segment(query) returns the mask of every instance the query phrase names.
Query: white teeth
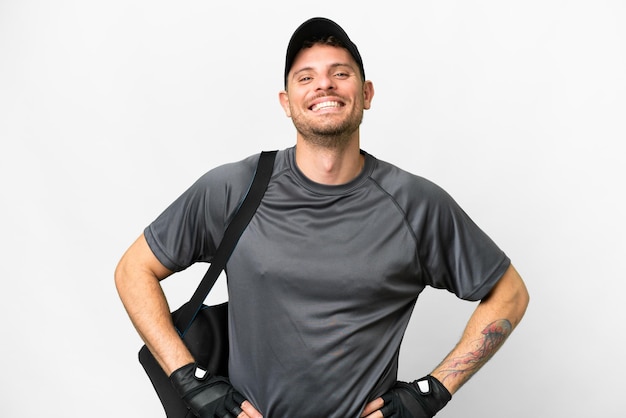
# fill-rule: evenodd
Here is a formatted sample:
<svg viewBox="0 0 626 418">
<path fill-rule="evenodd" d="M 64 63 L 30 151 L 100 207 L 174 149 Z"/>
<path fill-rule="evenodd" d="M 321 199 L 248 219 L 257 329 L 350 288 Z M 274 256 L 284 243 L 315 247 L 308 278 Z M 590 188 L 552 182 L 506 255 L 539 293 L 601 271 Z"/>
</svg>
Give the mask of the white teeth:
<svg viewBox="0 0 626 418">
<path fill-rule="evenodd" d="M 317 105 L 312 106 L 312 110 L 315 111 L 325 108 L 338 107 L 340 106 L 340 103 L 335 101 L 327 101 L 329 102 L 324 102 L 316 104 Z"/>
</svg>

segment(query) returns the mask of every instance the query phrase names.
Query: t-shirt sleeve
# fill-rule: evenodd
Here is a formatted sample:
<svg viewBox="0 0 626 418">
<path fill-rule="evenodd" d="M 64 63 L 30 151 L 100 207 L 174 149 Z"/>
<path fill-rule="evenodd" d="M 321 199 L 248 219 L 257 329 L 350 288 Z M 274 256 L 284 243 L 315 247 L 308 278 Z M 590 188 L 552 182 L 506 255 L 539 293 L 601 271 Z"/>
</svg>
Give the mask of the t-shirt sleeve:
<svg viewBox="0 0 626 418">
<path fill-rule="evenodd" d="M 208 172 L 200 178 L 161 213 L 144 231 L 146 241 L 157 258 L 165 267 L 175 272 L 183 270 L 196 262 L 210 262 L 222 237 L 226 227 L 244 195 L 254 172 L 255 159 L 251 157 L 239 163 L 233 163 L 218 167 Z"/>
<path fill-rule="evenodd" d="M 456 294 L 460 298 L 473 301 L 483 299 L 502 276 L 510 264 L 510 260 L 507 256 L 482 229 L 481 230 L 449 194 L 434 184 L 427 182 L 424 190 L 427 197 L 421 211 L 419 230 L 417 234 L 420 260 L 424 271 L 427 284 L 433 287 L 446 289 Z"/>
</svg>

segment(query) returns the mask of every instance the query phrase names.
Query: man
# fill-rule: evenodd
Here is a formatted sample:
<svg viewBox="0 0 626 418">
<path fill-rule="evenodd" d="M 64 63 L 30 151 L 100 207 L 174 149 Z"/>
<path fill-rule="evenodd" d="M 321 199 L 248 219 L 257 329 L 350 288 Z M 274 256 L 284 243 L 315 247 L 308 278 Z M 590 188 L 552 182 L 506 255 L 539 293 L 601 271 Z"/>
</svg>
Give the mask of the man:
<svg viewBox="0 0 626 418">
<path fill-rule="evenodd" d="M 116 287 L 134 325 L 183 398 L 200 417 L 298 418 L 345 417 L 433 417 L 451 397 L 497 350 L 523 317 L 529 299 L 524 283 L 505 255 L 467 216 L 447 193 L 428 181 L 382 161 L 360 150 L 359 127 L 365 110 L 370 108 L 374 92 L 373 84 L 365 78 L 362 60 L 357 48 L 337 23 L 318 17 L 301 24 L 288 45 L 285 70 L 285 90 L 279 93 L 280 104 L 297 129 L 296 146 L 278 152 L 271 181 L 260 206 L 228 262 L 229 320 L 231 339 L 229 381 L 210 375 L 209 384 L 194 380 L 194 361 L 174 329 L 159 281 L 199 260 L 209 262 L 252 177 L 258 155 L 208 171 L 152 223 L 123 256 L 116 271 Z M 466 300 L 480 301 L 459 343 L 431 373 L 411 383 L 397 381 L 398 354 L 402 338 L 418 295 L 427 286 L 447 289 Z"/>
</svg>

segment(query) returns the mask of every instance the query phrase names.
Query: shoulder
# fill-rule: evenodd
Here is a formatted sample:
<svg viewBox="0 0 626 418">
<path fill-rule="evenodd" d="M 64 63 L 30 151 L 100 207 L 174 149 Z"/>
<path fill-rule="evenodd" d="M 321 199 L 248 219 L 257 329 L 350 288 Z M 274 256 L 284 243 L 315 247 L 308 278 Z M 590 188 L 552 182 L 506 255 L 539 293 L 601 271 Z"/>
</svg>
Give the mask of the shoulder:
<svg viewBox="0 0 626 418">
<path fill-rule="evenodd" d="M 401 168 L 396 165 L 383 160 L 375 159 L 376 162 L 371 174 L 371 178 L 381 188 L 403 206 L 402 203 L 417 198 L 423 202 L 436 202 L 447 201 L 452 199 L 448 193 L 441 187 L 431 180 Z"/>
<path fill-rule="evenodd" d="M 227 220 L 237 207 L 251 184 L 258 160 L 260 154 L 254 154 L 241 160 L 216 166 L 199 177 L 181 196 L 176 202 L 179 206 L 196 208 L 207 214 L 213 219 L 222 219 Z"/>
<path fill-rule="evenodd" d="M 213 189 L 217 187 L 223 187 L 227 189 L 230 187 L 241 187 L 240 183 L 245 183 L 249 182 L 253 175 L 259 158 L 259 154 L 255 154 L 235 162 L 226 163 L 215 167 L 208 171 L 198 179 L 196 183 L 201 186 Z"/>
</svg>

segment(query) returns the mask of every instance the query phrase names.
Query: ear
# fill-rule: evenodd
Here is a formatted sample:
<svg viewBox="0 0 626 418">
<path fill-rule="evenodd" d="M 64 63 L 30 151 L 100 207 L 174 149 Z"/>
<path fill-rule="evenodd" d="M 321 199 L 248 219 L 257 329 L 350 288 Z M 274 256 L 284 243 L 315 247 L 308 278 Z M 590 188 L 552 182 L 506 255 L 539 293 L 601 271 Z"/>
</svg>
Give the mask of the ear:
<svg viewBox="0 0 626 418">
<path fill-rule="evenodd" d="M 289 99 L 288 92 L 285 90 L 279 92 L 279 101 L 287 117 L 291 117 L 291 114 L 289 104 Z"/>
<path fill-rule="evenodd" d="M 363 89 L 364 105 L 364 109 L 370 109 L 372 100 L 374 95 L 374 90 L 373 83 L 368 80 L 364 82 Z"/>
</svg>

